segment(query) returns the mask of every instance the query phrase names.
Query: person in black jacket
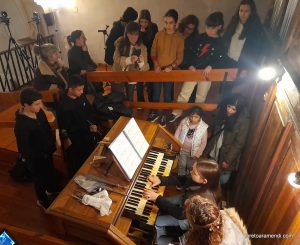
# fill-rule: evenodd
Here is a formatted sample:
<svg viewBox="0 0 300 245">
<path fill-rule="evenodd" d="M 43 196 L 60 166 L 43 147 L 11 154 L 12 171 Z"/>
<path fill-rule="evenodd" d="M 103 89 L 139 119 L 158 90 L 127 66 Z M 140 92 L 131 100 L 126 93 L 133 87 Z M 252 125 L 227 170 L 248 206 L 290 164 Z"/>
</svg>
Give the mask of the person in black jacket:
<svg viewBox="0 0 300 245">
<path fill-rule="evenodd" d="M 142 39 L 143 43 L 147 48 L 148 59 L 148 63 L 150 67 L 150 70 L 154 70 L 154 67 L 153 62 L 151 56 L 151 49 L 152 45 L 155 35 L 158 31 L 158 27 L 157 24 L 152 22 L 150 13 L 148 9 L 141 9 L 139 17 L 138 22 L 140 26 L 140 35 Z M 147 86 L 148 101 L 151 102 L 153 101 L 152 97 L 153 89 L 153 83 L 148 81 Z M 143 83 L 140 83 L 141 88 L 143 89 Z"/>
<path fill-rule="evenodd" d="M 35 76 L 33 83 L 34 88 L 40 91 L 45 90 L 55 89 L 59 89 L 63 90 L 68 87 L 68 69 L 59 58 L 59 51 L 57 47 L 53 44 L 49 43 L 46 43 L 39 46 L 34 44 L 34 53 L 41 58 L 38 63 L 38 67 L 36 71 Z"/>
<path fill-rule="evenodd" d="M 20 96 L 20 101 L 22 108 L 16 112 L 16 122 L 14 130 L 17 142 L 18 150 L 21 156 L 26 162 L 30 171 L 32 173 L 35 191 L 38 199 L 36 203 L 45 210 L 49 207 L 50 203 L 47 193 L 54 193 L 59 191 L 58 177 L 54 168 L 52 155 L 56 149 L 55 136 L 48 122 L 45 114 L 42 109 L 43 105 L 41 98 L 42 98 L 41 94 L 32 88 L 27 88 L 22 90 Z"/>
<path fill-rule="evenodd" d="M 221 12 L 214 12 L 207 17 L 205 23 L 206 27 L 206 31 L 198 36 L 196 40 L 193 41 L 193 49 L 188 52 L 188 58 L 186 57 L 185 69 L 186 68 L 193 71 L 197 69 L 204 69 L 204 74 L 207 78 L 212 68 L 220 68 L 223 64 L 225 56 L 226 58 L 224 44 L 222 39 L 220 36 L 224 24 L 223 15 Z M 184 82 L 183 86 L 177 99 L 177 102 L 188 102 L 191 95 L 195 86 L 197 85 L 196 99 L 196 103 L 204 103 L 206 99 L 209 90 L 211 86 L 211 82 L 207 80 L 208 81 L 194 81 Z M 169 122 L 174 122 L 182 114 L 182 110 L 173 110 Z"/>
<path fill-rule="evenodd" d="M 257 12 L 255 2 L 252 0 L 242 0 L 239 5 L 237 10 L 235 13 L 226 29 L 223 37 L 225 45 L 225 49 L 228 54 L 229 58 L 233 59 L 235 66 L 241 69 L 242 77 L 246 75 L 246 71 L 256 69 L 258 64 L 259 58 L 262 57 L 262 52 L 264 47 L 261 43 L 265 40 L 263 27 Z"/>
<path fill-rule="evenodd" d="M 251 74 L 256 74 L 262 59 L 268 49 L 268 41 L 256 9 L 256 6 L 254 0 L 242 0 L 239 5 L 238 8 L 226 29 L 223 37 L 225 45 L 225 49 L 229 59 L 226 66 L 230 68 L 235 67 L 239 69 L 237 80 L 231 84 L 226 84 L 223 88 L 223 97 L 227 97 L 233 91 L 238 91 L 245 96 L 251 96 L 251 90 L 253 90 L 253 82 L 249 81 Z"/>
<path fill-rule="evenodd" d="M 168 244 L 172 239 L 172 234 L 168 234 L 168 226 L 177 227 L 184 231 L 188 230 L 188 223 L 184 213 L 184 206 L 185 200 L 195 195 L 200 195 L 211 200 L 216 204 L 218 201 L 217 193 L 219 188 L 219 178 L 220 176 L 218 164 L 214 160 L 202 159 L 194 163 L 189 176 L 181 176 L 173 175 L 166 177 L 149 176 L 148 179 L 152 184 L 152 188 L 159 185 L 170 185 L 183 186 L 184 192 L 185 193 L 178 196 L 166 198 L 161 196 L 152 190 L 145 190 L 144 197 L 149 201 L 154 201 L 157 206 L 159 207 L 161 214 L 157 217 L 155 225 L 157 234 L 157 244 Z"/>
<path fill-rule="evenodd" d="M 69 87 L 66 94 L 63 94 L 60 99 L 57 112 L 58 116 L 59 125 L 62 130 L 66 130 L 67 135 L 72 143 L 69 150 L 72 160 L 72 164 L 70 167 L 70 175 L 74 174 L 77 171 L 94 149 L 96 145 L 96 134 L 98 131 L 97 126 L 93 122 L 93 109 L 86 97 L 83 93 L 84 87 L 84 82 L 79 75 L 70 76 Z"/>
<path fill-rule="evenodd" d="M 69 71 L 70 75 L 84 75 L 87 71 L 91 71 L 96 70 L 97 66 L 93 60 L 92 60 L 88 51 L 88 47 L 86 43 L 87 40 L 84 34 L 81 30 L 74 30 L 67 38 L 67 40 L 71 48 L 68 52 L 68 60 L 70 69 Z"/>
<path fill-rule="evenodd" d="M 132 7 L 128 7 L 124 12 L 120 20 L 113 23 L 113 26 L 108 37 L 106 41 L 105 58 L 104 57 L 105 62 L 109 65 L 113 65 L 114 62 L 113 57 L 115 50 L 115 42 L 119 37 L 123 36 L 125 30 L 126 24 L 137 19 L 138 15 L 137 11 L 133 8 Z"/>
</svg>

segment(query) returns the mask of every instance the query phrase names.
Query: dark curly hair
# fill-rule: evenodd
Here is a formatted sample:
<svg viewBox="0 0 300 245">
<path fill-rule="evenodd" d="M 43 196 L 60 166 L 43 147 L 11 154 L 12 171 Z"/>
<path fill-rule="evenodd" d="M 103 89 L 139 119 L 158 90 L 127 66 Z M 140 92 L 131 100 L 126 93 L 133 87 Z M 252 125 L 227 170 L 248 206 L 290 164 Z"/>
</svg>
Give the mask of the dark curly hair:
<svg viewBox="0 0 300 245">
<path fill-rule="evenodd" d="M 185 17 L 180 21 L 180 22 L 178 26 L 178 31 L 181 33 L 183 33 L 185 28 L 190 24 L 193 24 L 195 27 L 194 32 L 191 34 L 193 35 L 198 33 L 199 32 L 198 27 L 199 29 L 199 19 L 194 15 L 189 15 Z"/>
</svg>

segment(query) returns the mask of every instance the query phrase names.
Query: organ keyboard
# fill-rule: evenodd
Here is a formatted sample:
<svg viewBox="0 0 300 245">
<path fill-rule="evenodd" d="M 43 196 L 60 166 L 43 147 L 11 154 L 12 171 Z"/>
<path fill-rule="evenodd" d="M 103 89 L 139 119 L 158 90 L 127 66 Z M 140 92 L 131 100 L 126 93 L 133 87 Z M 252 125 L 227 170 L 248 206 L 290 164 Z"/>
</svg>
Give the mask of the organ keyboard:
<svg viewBox="0 0 300 245">
<path fill-rule="evenodd" d="M 53 215 L 60 224 L 54 226 L 61 235 L 75 237 L 97 244 L 135 244 L 130 235 L 130 231 L 136 227 L 141 228 L 151 229 L 155 222 L 158 210 L 154 203 L 143 198 L 143 191 L 150 186 L 147 180 L 147 175 L 157 175 L 168 176 L 174 164 L 178 163 L 178 155 L 181 145 L 170 133 L 157 124 L 141 120 L 136 120 L 149 145 L 148 153 L 143 160 L 132 179 L 128 182 L 116 164 L 106 163 L 102 162 L 104 157 L 99 157 L 107 154 L 103 146 L 99 145 L 85 162 L 75 175 L 90 175 L 95 176 L 109 182 L 117 184 L 113 189 L 115 192 L 108 192 L 113 202 L 111 206 L 111 214 L 107 216 L 100 216 L 98 210 L 84 205 L 72 198 L 72 194 L 78 191 L 78 187 L 73 180 L 70 181 L 48 209 L 47 213 Z M 121 117 L 110 130 L 106 136 L 111 142 L 118 136 L 129 120 L 129 118 Z M 165 187 L 153 187 L 159 194 L 163 195 Z M 173 148 L 172 152 L 166 151 L 165 146 L 172 144 Z M 99 159 L 100 164 L 92 164 Z M 117 187 L 117 185 L 127 187 L 127 189 Z M 106 157 L 113 162 L 113 158 Z M 108 166 L 111 166 L 108 171 L 107 173 Z"/>
<path fill-rule="evenodd" d="M 137 178 L 133 187 L 129 193 L 129 196 L 126 202 L 123 214 L 126 216 L 139 220 L 141 226 L 147 229 L 151 229 L 155 222 L 158 211 L 158 209 L 153 202 L 148 200 L 143 197 L 144 190 L 150 187 L 151 183 L 147 180 L 147 176 L 151 175 L 164 176 L 169 176 L 171 171 L 174 159 L 172 159 L 168 156 L 165 156 L 165 154 L 156 150 L 150 150 L 148 155 L 141 169 L 140 173 Z M 152 188 L 159 194 L 162 195 L 164 194 L 165 187 L 156 187 L 158 186 Z"/>
</svg>

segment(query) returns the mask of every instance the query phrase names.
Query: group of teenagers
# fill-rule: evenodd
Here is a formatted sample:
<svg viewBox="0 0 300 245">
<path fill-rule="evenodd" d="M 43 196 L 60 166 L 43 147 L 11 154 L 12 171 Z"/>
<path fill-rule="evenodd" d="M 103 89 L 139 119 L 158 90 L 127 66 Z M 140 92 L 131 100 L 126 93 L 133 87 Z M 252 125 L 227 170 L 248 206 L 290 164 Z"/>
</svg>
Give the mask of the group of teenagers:
<svg viewBox="0 0 300 245">
<path fill-rule="evenodd" d="M 107 64 L 112 65 L 113 71 L 142 71 L 149 70 L 169 72 L 176 69 L 191 70 L 202 69 L 207 81 L 185 81 L 177 98 L 177 102 L 191 102 L 204 103 L 210 88 L 209 74 L 213 68 L 239 68 L 238 80 L 242 81 L 256 68 L 262 55 L 265 38 L 263 27 L 258 16 L 254 0 L 241 0 L 237 10 L 224 32 L 224 21 L 222 12 L 214 12 L 207 16 L 205 23 L 205 33 L 199 33 L 199 19 L 194 15 L 185 16 L 178 24 L 178 12 L 172 8 L 164 14 L 164 27 L 159 32 L 156 24 L 152 22 L 150 12 L 145 9 L 140 11 L 139 18 L 137 12 L 131 7 L 127 8 L 120 20 L 115 22 L 106 42 L 105 60 Z M 159 102 L 163 89 L 163 102 L 174 102 L 174 82 L 146 82 L 148 102 Z M 131 83 L 124 84 L 112 83 L 112 90 L 125 91 L 128 100 L 132 101 L 134 97 L 134 90 L 136 86 L 137 101 L 145 101 L 144 94 L 144 83 L 140 82 L 136 83 Z M 179 110 L 173 110 L 171 115 L 166 111 L 150 110 L 147 120 L 154 122 L 158 121 L 162 126 L 166 126 L 167 122 L 173 122 L 183 113 Z M 233 87 L 227 86 L 224 93 L 230 92 Z"/>
<path fill-rule="evenodd" d="M 168 119 L 166 112 L 161 113 L 156 110 L 150 110 L 148 120 L 153 122 L 158 121 L 165 127 L 167 120 L 172 123 L 181 116 L 183 117 L 174 135 L 182 144 L 178 170 L 178 174 L 167 177 L 148 176 L 151 185 L 176 185 L 184 194 L 175 197 L 165 198 L 150 190 L 145 191 L 145 198 L 155 202 L 161 212 L 156 221 L 157 244 L 167 244 L 178 239 L 179 234 L 184 234 L 179 241 L 184 244 L 242 244 L 247 241 L 246 231 L 242 224 L 230 218 L 237 213 L 219 209 L 219 186 L 228 183 L 232 173 L 238 169 L 239 158 L 246 141 L 250 122 L 250 117 L 245 99 L 242 95 L 228 93 L 219 106 L 215 115 L 214 128 L 208 141 L 207 125 L 203 120 L 203 110 L 196 106 L 185 112 L 174 110 Z M 149 10 L 142 10 L 137 23 L 138 13 L 131 7 L 127 8 L 120 20 L 115 22 L 106 43 L 105 61 L 116 71 L 140 71 L 151 70 L 169 72 L 175 69 L 187 69 L 191 70 L 202 69 L 207 78 L 212 69 L 223 67 L 238 67 L 241 80 L 254 69 L 261 52 L 260 44 L 263 31 L 253 0 L 241 0 L 237 11 L 222 36 L 224 22 L 222 12 L 215 12 L 206 17 L 204 33 L 198 34 L 199 20 L 195 15 L 189 15 L 182 19 L 177 28 L 178 14 L 174 9 L 168 10 L 164 17 L 164 28 L 159 32 L 156 24 L 151 21 L 151 16 Z M 70 170 L 70 176 L 75 173 L 95 148 L 99 134 L 92 107 L 84 94 L 91 92 L 96 93 L 104 92 L 100 83 L 89 83 L 83 78 L 87 71 L 95 70 L 97 66 L 89 54 L 84 33 L 80 30 L 75 30 L 68 37 L 70 48 L 68 54 L 69 67 L 65 66 L 59 58 L 59 50 L 54 44 L 45 44 L 34 47 L 34 51 L 40 58 L 32 88 L 26 88 L 21 91 L 20 97 L 21 109 L 16 112 L 15 132 L 19 153 L 25 160 L 32 174 L 38 205 L 47 210 L 51 202 L 51 195 L 61 191 L 59 177 L 53 165 L 53 154 L 56 149 L 55 137 L 43 110 L 42 96 L 37 90 L 59 89 L 63 91 L 56 106 L 58 124 L 72 144 L 68 151 L 73 158 Z M 210 81 L 192 81 L 183 83 L 177 102 L 195 101 L 199 103 L 204 102 L 210 87 Z M 148 101 L 159 102 L 162 87 L 164 91 L 164 102 L 173 102 L 174 87 L 172 82 L 146 83 Z M 144 83 L 132 83 L 124 84 L 112 83 L 112 91 L 125 91 L 128 100 L 133 100 L 136 87 L 138 101 L 144 101 Z"/>
<path fill-rule="evenodd" d="M 181 244 L 248 244 L 247 232 L 244 226 L 240 222 L 236 222 L 238 215 L 234 210 L 228 212 L 236 218 L 231 219 L 225 211 L 219 210 L 221 200 L 224 196 L 229 181 L 233 172 L 237 172 L 239 163 L 239 159 L 246 142 L 250 121 L 249 111 L 244 97 L 236 94 L 228 97 L 219 107 L 216 113 L 214 127 L 211 136 L 207 142 L 207 130 L 208 126 L 202 119 L 203 113 L 202 108 L 195 106 L 184 113 L 185 117 L 183 118 L 175 132 L 175 136 L 182 144 L 179 157 L 178 173 L 167 177 L 149 176 L 148 180 L 152 183 L 152 187 L 159 185 L 173 185 L 183 193 L 179 195 L 168 197 L 159 196 L 154 190 L 145 190 L 144 197 L 153 202 L 159 207 L 160 213 L 155 223 L 157 238 L 157 244 L 168 244 L 179 239 L 179 234 L 186 234 L 180 239 Z"/>
</svg>

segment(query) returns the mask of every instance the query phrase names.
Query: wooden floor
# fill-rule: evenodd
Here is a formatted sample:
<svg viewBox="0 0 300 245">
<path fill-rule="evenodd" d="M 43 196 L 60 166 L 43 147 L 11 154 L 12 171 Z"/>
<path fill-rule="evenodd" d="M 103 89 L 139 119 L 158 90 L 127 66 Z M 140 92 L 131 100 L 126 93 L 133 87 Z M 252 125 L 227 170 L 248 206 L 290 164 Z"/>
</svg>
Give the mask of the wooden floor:
<svg viewBox="0 0 300 245">
<path fill-rule="evenodd" d="M 0 193 L 0 230 L 2 230 L 4 224 L 26 231 L 34 232 L 34 234 L 45 234 L 52 237 L 65 239 L 54 233 L 54 223 L 50 216 L 46 215 L 42 209 L 36 205 L 36 198 L 33 187 L 31 183 L 28 184 L 18 183 L 12 180 L 7 171 L 12 167 L 17 155 L 15 137 L 14 139 L 13 129 L 5 130 L 0 128 L 1 141 L 0 144 Z M 148 110 L 134 110 L 134 117 L 137 118 L 146 120 L 148 114 Z M 217 102 L 217 97 L 212 95 L 216 94 L 218 87 L 213 88 L 213 85 L 209 97 L 212 102 Z M 174 133 L 177 126 L 180 121 L 168 124 L 167 129 L 172 133 Z M 56 154 L 56 165 L 60 165 L 61 170 L 65 168 L 62 164 L 62 159 L 58 151 Z M 211 118 L 210 114 L 203 117 L 207 123 L 211 124 Z M 86 244 L 79 241 L 73 241 L 73 244 Z M 176 192 L 176 189 L 170 189 L 170 192 Z M 175 87 L 176 94 L 178 94 L 178 88 Z M 55 244 L 66 244 L 64 243 L 52 243 Z"/>
</svg>

